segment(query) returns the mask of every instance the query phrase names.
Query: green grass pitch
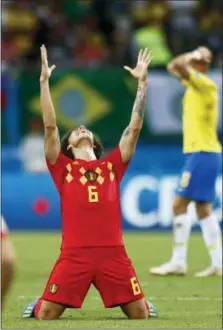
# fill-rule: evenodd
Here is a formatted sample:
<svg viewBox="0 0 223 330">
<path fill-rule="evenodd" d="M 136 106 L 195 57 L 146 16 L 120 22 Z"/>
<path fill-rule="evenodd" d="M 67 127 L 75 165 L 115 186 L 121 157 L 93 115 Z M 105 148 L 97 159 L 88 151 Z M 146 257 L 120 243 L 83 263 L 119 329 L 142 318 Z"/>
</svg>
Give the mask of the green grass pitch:
<svg viewBox="0 0 223 330">
<path fill-rule="evenodd" d="M 209 262 L 207 252 L 202 241 L 200 234 L 192 234 L 189 250 L 189 274 L 184 277 L 154 277 L 148 274 L 148 267 L 156 265 L 165 261 L 170 257 L 171 247 L 171 234 L 145 233 L 141 234 L 125 233 L 125 240 L 128 252 L 135 266 L 145 294 L 155 305 L 159 312 L 159 319 L 136 321 L 127 320 L 119 308 L 109 309 L 104 308 L 98 294 L 94 288 L 91 289 L 81 310 L 67 310 L 59 320 L 53 321 L 39 321 L 32 319 L 21 319 L 20 315 L 25 305 L 37 296 L 41 295 L 52 267 L 59 253 L 60 234 L 44 233 L 12 234 L 17 253 L 17 276 L 3 311 L 2 328 L 23 328 L 27 329 L 36 328 L 46 329 L 67 328 L 213 328 L 222 328 L 222 278 L 194 278 L 193 273 L 207 266 Z"/>
</svg>

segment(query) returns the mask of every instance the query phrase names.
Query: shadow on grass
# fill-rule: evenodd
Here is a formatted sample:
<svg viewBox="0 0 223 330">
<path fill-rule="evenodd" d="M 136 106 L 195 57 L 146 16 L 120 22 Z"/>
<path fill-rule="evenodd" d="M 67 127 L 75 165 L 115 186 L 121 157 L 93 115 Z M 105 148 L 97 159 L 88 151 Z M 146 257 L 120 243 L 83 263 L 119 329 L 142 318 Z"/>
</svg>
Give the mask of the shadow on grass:
<svg viewBox="0 0 223 330">
<path fill-rule="evenodd" d="M 117 317 L 101 316 L 90 317 L 86 315 L 81 316 L 77 316 L 69 315 L 68 316 L 64 316 L 58 319 L 52 320 L 46 320 L 40 321 L 33 318 L 26 318 L 28 319 L 22 318 L 24 319 L 19 318 L 15 318 L 15 321 L 34 322 L 40 323 L 43 322 L 50 322 L 77 321 L 89 322 L 92 321 L 111 321 L 113 320 L 131 322 L 145 322 L 146 320 L 141 319 L 143 320 L 138 319 L 132 320 L 128 319 L 124 316 Z M 152 318 L 147 320 L 148 322 L 152 322 L 160 320 L 164 321 L 168 321 L 169 319 L 165 317 L 161 317 L 157 318 Z"/>
</svg>

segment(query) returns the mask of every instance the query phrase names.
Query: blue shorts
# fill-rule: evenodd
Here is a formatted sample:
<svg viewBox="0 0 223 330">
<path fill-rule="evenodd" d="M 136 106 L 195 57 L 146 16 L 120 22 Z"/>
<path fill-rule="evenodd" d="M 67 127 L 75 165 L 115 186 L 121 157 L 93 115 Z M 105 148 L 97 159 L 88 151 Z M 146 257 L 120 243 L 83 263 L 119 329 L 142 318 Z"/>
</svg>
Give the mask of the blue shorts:
<svg viewBox="0 0 223 330">
<path fill-rule="evenodd" d="M 180 181 L 176 190 L 176 194 L 183 197 L 188 198 L 194 201 L 214 202 L 215 198 L 215 186 L 217 177 L 221 174 L 222 158 L 222 153 L 206 152 L 196 152 L 194 153 L 186 154 L 185 164 L 183 168 L 181 176 Z"/>
</svg>

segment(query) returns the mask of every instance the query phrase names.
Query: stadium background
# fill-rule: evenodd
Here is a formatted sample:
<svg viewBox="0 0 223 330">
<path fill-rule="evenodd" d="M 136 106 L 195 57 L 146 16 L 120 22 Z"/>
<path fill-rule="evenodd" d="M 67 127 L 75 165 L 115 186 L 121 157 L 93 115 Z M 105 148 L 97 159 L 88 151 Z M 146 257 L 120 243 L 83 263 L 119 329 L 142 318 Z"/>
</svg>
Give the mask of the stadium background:
<svg viewBox="0 0 223 330">
<path fill-rule="evenodd" d="M 93 130 L 103 141 L 107 152 L 117 144 L 121 135 L 129 120 L 136 91 L 136 83 L 123 69 L 123 65 L 135 65 L 138 48 L 148 46 L 153 52 L 154 59 L 149 72 L 148 104 L 145 118 L 145 122 L 135 156 L 122 182 L 121 193 L 124 229 L 144 230 L 157 229 L 170 229 L 172 220 L 171 203 L 175 187 L 183 162 L 181 147 L 182 140 L 181 127 L 181 102 L 183 87 L 166 73 L 165 67 L 168 61 L 176 54 L 191 50 L 200 44 L 209 46 L 213 50 L 214 58 L 211 74 L 222 92 L 222 53 L 221 32 L 223 19 L 222 14 L 222 4 L 220 0 L 180 1 L 97 1 L 78 1 L 73 0 L 55 1 L 20 1 L 2 1 L 2 82 L 1 87 L 2 117 L 1 126 L 2 134 L 2 211 L 11 230 L 43 230 L 60 229 L 61 224 L 58 195 L 44 164 L 43 145 L 43 133 L 39 103 L 40 45 L 45 44 L 48 50 L 50 64 L 57 64 L 56 69 L 51 80 L 51 91 L 61 135 L 68 129 L 81 123 Z M 220 176 L 216 186 L 217 196 L 215 209 L 221 219 L 222 195 L 222 179 Z M 220 114 L 219 123 L 219 137 L 222 132 L 222 119 Z M 197 223 L 192 205 L 190 210 L 195 225 Z M 222 93 L 219 100 L 219 107 L 222 109 Z"/>
</svg>

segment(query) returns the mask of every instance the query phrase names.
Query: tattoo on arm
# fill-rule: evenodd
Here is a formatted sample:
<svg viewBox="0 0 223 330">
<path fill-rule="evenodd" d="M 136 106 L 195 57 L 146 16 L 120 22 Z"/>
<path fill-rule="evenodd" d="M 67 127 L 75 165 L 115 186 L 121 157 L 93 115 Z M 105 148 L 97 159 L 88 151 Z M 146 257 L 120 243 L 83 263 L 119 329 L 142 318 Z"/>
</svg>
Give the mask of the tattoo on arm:
<svg viewBox="0 0 223 330">
<path fill-rule="evenodd" d="M 132 147 L 137 141 L 140 132 L 142 127 L 144 114 L 145 112 L 146 104 L 146 100 L 147 82 L 143 83 L 141 83 L 138 87 L 137 93 L 134 105 L 133 107 L 131 119 L 129 124 L 123 132 L 121 142 L 125 142 L 125 151 L 129 148 L 130 148 L 132 153 Z"/>
<path fill-rule="evenodd" d="M 144 116 L 146 105 L 146 84 L 145 87 L 139 86 L 138 89 L 134 105 L 133 110 L 133 112 L 138 113 L 138 114 L 142 119 Z"/>
<path fill-rule="evenodd" d="M 147 81 L 140 81 L 139 84 L 136 96 L 135 102 L 133 107 L 131 119 L 129 125 L 124 131 L 122 137 L 120 141 L 120 147 L 122 158 L 123 161 L 126 162 L 130 160 L 133 155 L 135 151 L 137 140 L 138 140 L 143 123 L 143 119 L 145 111 L 146 105 L 146 97 L 147 85 Z"/>
<path fill-rule="evenodd" d="M 129 135 L 130 131 L 129 125 L 124 131 L 123 134 L 124 137 L 128 135 Z"/>
</svg>

